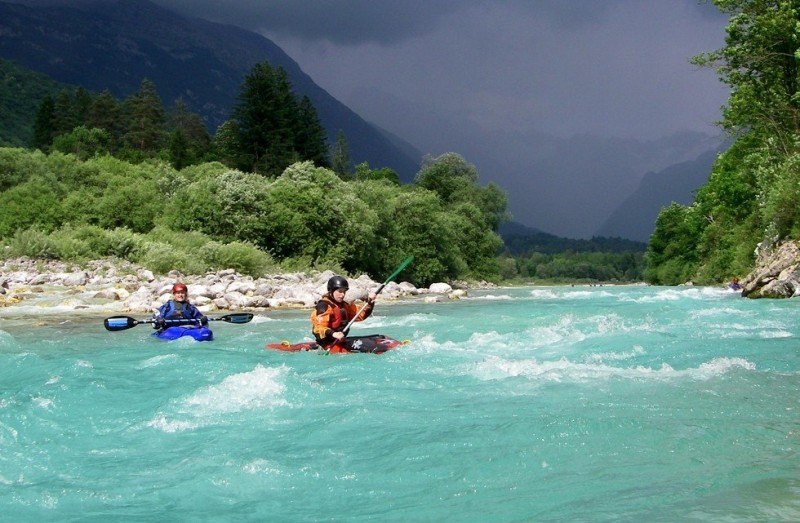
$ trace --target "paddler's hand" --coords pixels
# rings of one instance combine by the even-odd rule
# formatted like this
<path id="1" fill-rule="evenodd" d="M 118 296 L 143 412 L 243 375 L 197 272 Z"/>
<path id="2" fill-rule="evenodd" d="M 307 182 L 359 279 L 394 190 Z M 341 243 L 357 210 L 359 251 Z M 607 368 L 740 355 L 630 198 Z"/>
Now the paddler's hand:
<path id="1" fill-rule="evenodd" d="M 374 305 L 377 294 L 373 292 L 368 295 L 368 299 L 367 301 L 370 305 Z"/>
<path id="2" fill-rule="evenodd" d="M 346 336 L 344 332 L 334 332 L 332 335 L 332 336 L 335 340 L 340 342 L 344 340 Z"/>

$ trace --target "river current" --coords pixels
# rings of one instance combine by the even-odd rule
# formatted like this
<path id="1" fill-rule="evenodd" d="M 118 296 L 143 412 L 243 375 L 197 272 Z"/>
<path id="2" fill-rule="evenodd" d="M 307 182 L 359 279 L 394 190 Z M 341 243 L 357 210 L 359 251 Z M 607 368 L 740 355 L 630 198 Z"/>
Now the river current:
<path id="1" fill-rule="evenodd" d="M 247 325 L 213 322 L 214 342 L 157 341 L 146 324 L 115 333 L 103 330 L 102 319 L 120 313 L 93 306 L 80 312 L 20 305 L 0 310 L 0 513 L 5 521 L 436 521 L 473 522 L 572 521 L 799 521 L 800 515 L 800 326 L 797 300 L 747 300 L 723 289 L 695 287 L 513 287 L 470 292 L 466 299 L 433 303 L 411 300 L 389 303 L 379 299 L 374 316 L 354 326 L 352 335 L 380 333 L 411 343 L 383 354 L 325 355 L 264 350 L 264 343 L 310 339 L 309 310 L 260 311 Z"/>

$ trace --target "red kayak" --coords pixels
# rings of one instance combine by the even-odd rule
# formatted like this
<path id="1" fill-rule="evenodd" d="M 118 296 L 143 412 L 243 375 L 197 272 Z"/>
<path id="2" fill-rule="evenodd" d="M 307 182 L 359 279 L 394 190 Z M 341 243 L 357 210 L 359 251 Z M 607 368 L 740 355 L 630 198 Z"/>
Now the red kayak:
<path id="1" fill-rule="evenodd" d="M 399 347 L 410 343 L 410 341 L 399 341 L 383 335 L 372 335 L 348 337 L 342 345 L 335 345 L 327 352 L 332 353 L 370 353 L 379 354 Z M 265 349 L 285 351 L 291 352 L 320 350 L 324 351 L 315 341 L 311 341 L 292 344 L 286 341 L 280 343 L 266 344 Z"/>

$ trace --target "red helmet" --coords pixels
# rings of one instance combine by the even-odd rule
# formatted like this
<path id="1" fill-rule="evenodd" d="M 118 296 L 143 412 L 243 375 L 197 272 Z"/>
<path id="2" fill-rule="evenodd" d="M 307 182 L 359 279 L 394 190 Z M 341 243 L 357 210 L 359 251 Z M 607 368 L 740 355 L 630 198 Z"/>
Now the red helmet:
<path id="1" fill-rule="evenodd" d="M 172 292 L 173 294 L 177 292 L 189 293 L 187 288 L 186 285 L 185 285 L 181 283 L 175 283 L 172 288 Z"/>

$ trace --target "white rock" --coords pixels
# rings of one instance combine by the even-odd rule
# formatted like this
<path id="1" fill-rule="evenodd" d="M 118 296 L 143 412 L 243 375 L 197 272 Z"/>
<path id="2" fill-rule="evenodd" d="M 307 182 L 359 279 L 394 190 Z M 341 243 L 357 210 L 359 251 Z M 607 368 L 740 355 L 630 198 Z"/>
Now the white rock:
<path id="1" fill-rule="evenodd" d="M 246 308 L 264 308 L 269 307 L 269 300 L 263 296 L 256 295 L 254 296 L 246 296 Z"/>
<path id="2" fill-rule="evenodd" d="M 437 294 L 449 294 L 453 289 L 449 284 L 445 283 L 434 283 L 429 286 L 429 292 Z"/>
<path id="3" fill-rule="evenodd" d="M 212 301 L 212 299 L 206 296 L 197 296 L 193 299 L 188 300 L 198 308 L 209 305 Z"/>
<path id="4" fill-rule="evenodd" d="M 402 294 L 408 294 L 415 295 L 419 293 L 419 289 L 410 283 L 405 281 L 398 284 L 399 289 Z"/>
<path id="5" fill-rule="evenodd" d="M 111 300 L 116 301 L 120 299 L 119 295 L 115 291 L 115 289 L 103 289 L 93 295 L 93 298 Z"/>
<path id="6" fill-rule="evenodd" d="M 238 280 L 230 283 L 227 288 L 225 292 L 236 292 L 240 293 L 244 295 L 251 294 L 256 290 L 256 286 L 253 281 L 243 280 Z"/>
<path id="7" fill-rule="evenodd" d="M 243 308 L 247 306 L 247 297 L 241 293 L 237 292 L 227 292 L 224 297 L 224 298 L 229 304 L 232 308 Z"/>
<path id="8" fill-rule="evenodd" d="M 213 296 L 218 297 L 223 296 L 226 291 L 228 287 L 228 282 L 224 282 L 220 281 L 213 284 L 209 286 L 209 290 Z"/>
<path id="9" fill-rule="evenodd" d="M 224 297 L 220 297 L 213 300 L 215 305 L 218 309 L 226 309 L 230 308 L 230 304 L 228 302 Z"/>
<path id="10" fill-rule="evenodd" d="M 188 297 L 192 299 L 200 297 L 209 298 L 213 298 L 214 294 L 206 285 L 191 284 L 187 285 Z"/>
<path id="11" fill-rule="evenodd" d="M 63 285 L 68 286 L 80 286 L 84 285 L 89 281 L 89 277 L 88 273 L 84 271 L 72 273 L 62 273 L 58 275 L 60 280 Z"/>

